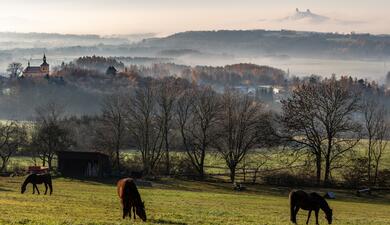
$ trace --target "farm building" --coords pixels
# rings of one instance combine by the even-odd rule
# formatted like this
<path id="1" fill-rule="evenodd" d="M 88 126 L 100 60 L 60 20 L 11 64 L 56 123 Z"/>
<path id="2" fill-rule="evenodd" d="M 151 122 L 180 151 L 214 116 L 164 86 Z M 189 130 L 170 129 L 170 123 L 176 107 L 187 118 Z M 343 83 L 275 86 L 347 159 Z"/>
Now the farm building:
<path id="1" fill-rule="evenodd" d="M 107 76 L 108 75 L 112 75 L 112 76 L 116 75 L 118 71 L 116 69 L 114 66 L 112 66 L 108 67 L 108 69 L 106 71 Z"/>
<path id="2" fill-rule="evenodd" d="M 102 177 L 109 172 L 109 159 L 107 155 L 97 152 L 62 151 L 57 153 L 58 157 L 58 170 L 61 174 L 65 176 L 76 177 Z"/>

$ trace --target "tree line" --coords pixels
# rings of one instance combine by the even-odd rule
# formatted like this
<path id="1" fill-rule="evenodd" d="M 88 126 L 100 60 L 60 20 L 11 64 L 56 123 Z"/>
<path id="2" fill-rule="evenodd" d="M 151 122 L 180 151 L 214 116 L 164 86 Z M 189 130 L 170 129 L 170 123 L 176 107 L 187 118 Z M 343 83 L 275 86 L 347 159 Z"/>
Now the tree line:
<path id="1" fill-rule="evenodd" d="M 211 151 L 216 151 L 223 157 L 230 172 L 230 178 L 234 182 L 237 166 L 251 149 L 258 148 L 265 144 L 268 133 L 264 131 L 271 125 L 267 119 L 268 115 L 264 105 L 247 95 L 242 95 L 235 91 L 228 89 L 223 94 L 219 94 L 210 88 L 192 85 L 184 86 L 173 78 L 166 78 L 149 84 L 135 90 L 131 93 L 121 94 L 115 94 L 107 98 L 103 105 L 100 123 L 99 136 L 100 146 L 110 146 L 115 156 L 115 166 L 120 169 L 119 153 L 121 149 L 130 141 L 141 153 L 142 157 L 143 171 L 147 174 L 152 173 L 160 163 L 165 164 L 165 173 L 170 175 L 171 163 L 171 151 L 178 149 L 184 150 L 190 163 L 200 178 L 205 178 L 205 156 Z"/>
<path id="2" fill-rule="evenodd" d="M 267 105 L 249 95 L 226 87 L 223 93 L 218 93 L 208 86 L 200 86 L 172 77 L 157 79 L 151 79 L 143 85 L 127 91 L 120 90 L 105 97 L 101 105 L 101 112 L 96 116 L 88 116 L 77 118 L 64 116 L 64 109 L 55 103 L 50 103 L 37 108 L 34 125 L 30 128 L 14 122 L 1 123 L 0 141 L 7 144 L 0 145 L 3 171 L 9 159 L 19 149 L 24 147 L 42 160 L 43 164 L 52 167 L 52 162 L 56 152 L 77 147 L 89 148 L 107 153 L 111 159 L 114 170 L 121 171 L 125 165 L 121 159 L 121 150 L 133 148 L 140 152 L 143 173 L 153 174 L 162 168 L 165 175 L 171 174 L 173 157 L 172 153 L 179 150 L 185 152 L 187 162 L 199 178 L 205 178 L 205 159 L 208 154 L 215 153 L 222 158 L 229 172 L 230 181 L 235 182 L 238 167 L 250 153 L 257 150 L 280 146 L 286 147 L 287 151 L 295 151 L 304 152 L 315 165 L 315 180 L 317 184 L 329 184 L 335 179 L 332 172 L 336 170 L 347 170 L 357 165 L 366 174 L 368 184 L 377 184 L 381 168 L 381 161 L 388 148 L 390 129 L 386 107 L 382 103 L 381 97 L 375 94 L 344 78 L 339 79 L 333 78 L 310 80 L 296 85 L 290 95 L 281 102 L 281 112 L 270 111 Z M 358 144 L 365 146 L 365 154 L 358 154 Z M 82 129 L 82 121 L 88 125 Z"/>

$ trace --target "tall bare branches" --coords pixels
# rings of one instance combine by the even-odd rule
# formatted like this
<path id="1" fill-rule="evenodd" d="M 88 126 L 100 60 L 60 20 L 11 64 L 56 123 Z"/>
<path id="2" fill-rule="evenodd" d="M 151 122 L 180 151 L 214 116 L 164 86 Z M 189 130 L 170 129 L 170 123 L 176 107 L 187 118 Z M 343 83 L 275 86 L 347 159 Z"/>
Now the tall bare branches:
<path id="1" fill-rule="evenodd" d="M 38 157 L 42 159 L 43 165 L 44 167 L 47 161 L 48 168 L 52 168 L 52 161 L 57 151 L 63 151 L 68 149 L 73 143 L 73 141 L 71 137 L 69 128 L 63 123 L 63 119 L 64 107 L 54 102 L 50 102 L 44 105 L 43 105 L 36 108 L 36 122 L 33 133 L 32 138 L 32 144 L 31 146 Z"/>
<path id="2" fill-rule="evenodd" d="M 147 174 L 152 173 L 157 164 L 160 160 L 162 156 L 163 134 L 162 126 L 160 125 L 156 115 L 156 94 L 153 85 L 149 83 L 144 87 L 137 89 L 130 99 L 127 116 L 128 116 L 127 127 L 132 139 L 135 143 L 137 148 L 141 151 L 143 163 L 144 171 Z"/>
<path id="3" fill-rule="evenodd" d="M 316 82 L 300 85 L 287 100 L 282 101 L 283 113 L 282 118 L 287 131 L 290 135 L 292 141 L 300 145 L 306 146 L 316 159 L 317 179 L 317 183 L 320 184 L 322 169 L 322 162 L 325 161 L 324 174 L 324 182 L 329 183 L 332 167 L 332 163 L 354 147 L 360 138 L 359 134 L 360 126 L 353 119 L 354 113 L 358 111 L 359 101 L 358 95 L 348 86 L 333 78 L 318 82 Z"/>
<path id="4" fill-rule="evenodd" d="M 8 164 L 10 157 L 14 155 L 22 146 L 26 144 L 27 134 L 26 129 L 22 126 L 18 124 L 15 122 L 8 122 L 4 123 L 0 123 L 0 157 L 1 159 L 0 172 L 4 172 Z"/>
<path id="5" fill-rule="evenodd" d="M 156 92 L 157 96 L 156 95 L 157 109 L 157 118 L 159 123 L 162 128 L 163 141 L 164 143 L 166 174 L 169 175 L 171 170 L 170 155 L 171 146 L 170 141 L 172 135 L 172 131 L 174 124 L 174 119 L 173 121 L 174 113 L 174 108 L 177 100 L 176 96 L 179 91 L 179 87 L 178 87 L 174 78 L 166 78 L 162 79 L 161 83 L 156 86 L 157 90 Z"/>
<path id="6" fill-rule="evenodd" d="M 217 95 L 211 88 L 202 88 L 200 89 L 193 89 L 192 91 L 188 91 L 182 94 L 179 99 L 177 109 L 177 119 L 179 126 L 183 145 L 186 150 L 189 159 L 201 178 L 205 176 L 204 167 L 206 152 L 210 150 L 211 146 L 217 135 L 216 129 L 218 120 L 218 114 L 220 111 L 220 106 Z"/>
<path id="7" fill-rule="evenodd" d="M 368 182 L 375 185 L 377 180 L 380 161 L 387 146 L 387 140 L 390 136 L 390 130 L 389 121 L 385 120 L 389 113 L 385 109 L 383 105 L 372 97 L 367 97 L 364 101 L 362 105 L 362 109 L 364 118 L 364 125 L 365 135 L 367 139 L 367 159 L 368 161 L 367 166 Z M 371 170 L 374 169 L 374 171 Z"/>
<path id="8" fill-rule="evenodd" d="M 230 179 L 234 184 L 237 166 L 244 158 L 251 149 L 258 145 L 261 137 L 262 119 L 261 104 L 254 101 L 247 95 L 241 95 L 238 93 L 231 90 L 228 90 L 223 94 L 221 102 L 222 106 L 219 116 L 220 120 L 218 122 L 218 137 L 213 141 L 216 148 L 223 158 L 230 171 Z"/>
<path id="9" fill-rule="evenodd" d="M 128 137 L 126 129 L 126 110 L 127 104 L 126 99 L 127 95 L 123 93 L 116 93 L 105 98 L 102 104 L 102 111 L 100 119 L 98 122 L 96 129 L 95 145 L 97 149 L 107 152 L 115 159 L 115 165 L 118 171 L 120 169 L 120 150 L 125 147 L 127 143 Z"/>

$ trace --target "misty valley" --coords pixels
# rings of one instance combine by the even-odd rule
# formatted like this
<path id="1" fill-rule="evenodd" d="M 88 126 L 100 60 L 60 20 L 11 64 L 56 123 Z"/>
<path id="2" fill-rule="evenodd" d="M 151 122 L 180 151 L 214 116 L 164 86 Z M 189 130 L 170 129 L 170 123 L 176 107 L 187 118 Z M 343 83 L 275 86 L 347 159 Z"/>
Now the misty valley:
<path id="1" fill-rule="evenodd" d="M 295 224 L 390 225 L 390 61 L 390 33 L 385 26 L 389 4 L 378 0 L 368 4 L 357 0 L 353 5 L 333 0 L 318 2 L 297 1 L 317 8 L 302 10 L 289 1 L 185 1 L 169 0 L 162 2 L 151 0 L 137 1 L 74 1 L 43 0 L 39 3 L 15 1 L 1 1 L 0 30 L 0 224 L 101 224 L 166 224 L 177 225 L 222 224 L 241 225 L 264 224 L 276 225 Z"/>

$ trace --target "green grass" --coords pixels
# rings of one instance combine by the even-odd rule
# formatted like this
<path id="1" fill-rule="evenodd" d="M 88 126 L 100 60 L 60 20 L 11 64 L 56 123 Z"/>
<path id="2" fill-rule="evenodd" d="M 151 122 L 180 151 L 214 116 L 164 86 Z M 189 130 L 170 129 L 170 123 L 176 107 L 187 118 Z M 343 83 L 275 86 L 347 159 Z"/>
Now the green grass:
<path id="1" fill-rule="evenodd" d="M 148 223 L 141 223 L 139 218 L 136 223 L 141 224 L 257 224 L 282 225 L 289 224 L 288 189 L 259 186 L 250 186 L 246 192 L 232 192 L 229 184 L 201 182 L 194 182 L 170 179 L 165 179 L 158 182 L 153 182 L 153 187 L 139 187 L 142 198 L 145 202 L 148 218 Z M 115 181 L 95 182 L 74 180 L 59 178 L 54 180 L 54 192 L 52 196 L 32 195 L 30 186 L 25 194 L 20 194 L 20 184 L 24 179 L 20 177 L 13 178 L 0 178 L 0 224 L 134 224 L 133 220 L 122 220 L 120 204 L 116 192 Z M 371 199 L 354 197 L 349 191 L 335 190 L 338 199 L 329 201 L 334 211 L 334 224 L 379 225 L 390 224 L 390 195 L 380 195 Z M 298 218 L 299 224 L 304 224 L 307 213 L 301 210 Z M 320 224 L 326 224 L 322 211 L 320 217 Z M 310 224 L 315 224 L 313 216 Z"/>

